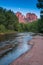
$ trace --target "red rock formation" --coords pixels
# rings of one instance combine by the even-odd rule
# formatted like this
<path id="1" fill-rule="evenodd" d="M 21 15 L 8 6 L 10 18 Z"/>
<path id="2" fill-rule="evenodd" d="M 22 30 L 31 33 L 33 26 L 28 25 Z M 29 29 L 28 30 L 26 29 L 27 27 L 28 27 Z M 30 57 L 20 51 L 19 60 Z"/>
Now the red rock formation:
<path id="1" fill-rule="evenodd" d="M 27 20 L 30 22 L 36 21 L 37 20 L 37 16 L 33 13 L 27 13 L 26 16 Z"/>
<path id="2" fill-rule="evenodd" d="M 23 13 L 17 12 L 16 15 L 18 18 L 20 23 L 25 23 L 25 16 L 23 15 L 21 14 Z"/>
<path id="3" fill-rule="evenodd" d="M 18 18 L 20 23 L 32 22 L 37 20 L 37 16 L 33 13 L 27 13 L 25 18 L 24 14 L 23 16 L 22 13 L 18 12 L 17 11 L 16 15 Z"/>

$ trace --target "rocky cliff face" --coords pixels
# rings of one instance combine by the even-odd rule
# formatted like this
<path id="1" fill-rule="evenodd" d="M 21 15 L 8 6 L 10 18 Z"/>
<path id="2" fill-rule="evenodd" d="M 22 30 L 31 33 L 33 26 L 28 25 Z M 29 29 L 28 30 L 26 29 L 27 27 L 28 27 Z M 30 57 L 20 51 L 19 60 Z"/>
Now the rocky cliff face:
<path id="1" fill-rule="evenodd" d="M 37 19 L 37 18 L 36 14 L 32 13 L 28 13 L 27 12 L 26 17 L 29 22 L 36 21 Z"/>
<path id="2" fill-rule="evenodd" d="M 22 15 L 22 13 L 18 12 L 17 11 L 16 15 L 18 18 L 20 23 L 32 22 L 37 20 L 37 18 L 36 14 L 32 13 L 27 13 L 26 16 Z"/>

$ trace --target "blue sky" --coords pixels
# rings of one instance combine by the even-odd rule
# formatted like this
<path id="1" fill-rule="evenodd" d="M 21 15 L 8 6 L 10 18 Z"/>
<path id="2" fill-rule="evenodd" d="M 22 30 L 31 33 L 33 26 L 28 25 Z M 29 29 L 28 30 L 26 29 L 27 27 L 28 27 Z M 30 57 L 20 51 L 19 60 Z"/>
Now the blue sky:
<path id="1" fill-rule="evenodd" d="M 36 6 L 37 0 L 0 0 L 0 7 L 4 7 L 4 8 L 13 10 L 15 13 L 18 11 L 22 12 L 24 15 L 28 12 L 31 13 L 35 13 L 39 18 L 40 16 L 40 12 L 38 8 Z"/>

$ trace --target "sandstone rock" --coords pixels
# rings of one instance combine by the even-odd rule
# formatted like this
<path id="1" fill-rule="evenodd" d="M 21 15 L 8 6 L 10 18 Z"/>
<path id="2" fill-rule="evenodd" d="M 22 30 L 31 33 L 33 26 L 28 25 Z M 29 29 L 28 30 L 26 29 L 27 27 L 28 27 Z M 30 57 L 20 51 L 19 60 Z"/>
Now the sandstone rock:
<path id="1" fill-rule="evenodd" d="M 16 15 L 18 18 L 20 23 L 32 22 L 37 20 L 37 18 L 36 14 L 32 13 L 27 13 L 25 17 L 21 12 L 17 12 Z"/>

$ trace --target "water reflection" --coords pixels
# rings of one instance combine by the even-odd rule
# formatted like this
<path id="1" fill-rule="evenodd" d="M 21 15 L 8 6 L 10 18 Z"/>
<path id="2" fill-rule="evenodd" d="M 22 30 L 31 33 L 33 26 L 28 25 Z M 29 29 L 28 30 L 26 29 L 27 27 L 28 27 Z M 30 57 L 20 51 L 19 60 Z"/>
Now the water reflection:
<path id="1" fill-rule="evenodd" d="M 12 61 L 16 59 L 21 55 L 31 48 L 31 45 L 28 45 L 27 42 L 33 38 L 28 34 L 27 33 L 23 34 L 25 33 L 19 33 L 17 37 L 11 41 L 7 41 L 10 42 L 14 43 L 12 44 L 18 43 L 18 46 L 11 51 L 9 52 L 1 58 L 0 59 L 0 65 L 9 65 Z M 6 43 L 7 42 L 3 43 L 6 44 Z"/>

